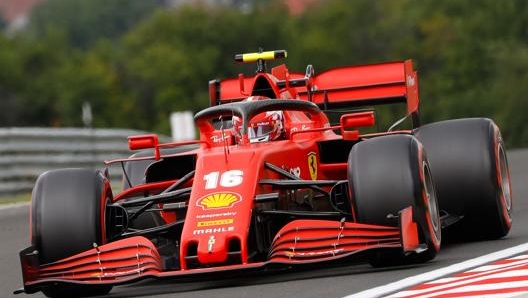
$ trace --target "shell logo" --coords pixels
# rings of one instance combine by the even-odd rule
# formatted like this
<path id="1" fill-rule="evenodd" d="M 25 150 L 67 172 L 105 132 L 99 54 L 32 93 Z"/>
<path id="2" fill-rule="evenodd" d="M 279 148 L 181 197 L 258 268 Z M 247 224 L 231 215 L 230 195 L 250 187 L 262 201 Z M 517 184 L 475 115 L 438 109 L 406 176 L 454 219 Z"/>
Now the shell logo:
<path id="1" fill-rule="evenodd" d="M 207 195 L 199 199 L 196 204 L 197 206 L 202 207 L 203 210 L 213 209 L 230 208 L 235 204 L 241 201 L 241 197 L 239 194 L 226 192 L 224 193 L 215 193 Z"/>

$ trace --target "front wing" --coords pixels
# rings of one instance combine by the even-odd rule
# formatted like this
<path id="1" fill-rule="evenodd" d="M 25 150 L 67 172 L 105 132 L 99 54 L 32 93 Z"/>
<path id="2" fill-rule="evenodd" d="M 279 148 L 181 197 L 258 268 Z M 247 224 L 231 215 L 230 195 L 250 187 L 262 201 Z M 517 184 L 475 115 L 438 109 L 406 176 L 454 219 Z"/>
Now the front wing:
<path id="1" fill-rule="evenodd" d="M 423 251 L 425 245 L 419 243 L 417 224 L 413 221 L 412 206 L 399 212 L 399 227 L 395 227 L 326 220 L 296 220 L 289 223 L 281 229 L 274 239 L 267 261 L 251 263 L 182 270 L 164 270 L 162 259 L 151 241 L 141 236 L 130 237 L 106 244 L 49 264 L 39 264 L 38 253 L 33 246 L 20 251 L 20 257 L 24 282 L 24 288 L 14 292 L 35 293 L 50 285 L 61 284 L 103 285 L 108 284 L 116 285 L 133 282 L 148 278 L 162 279 L 166 278 L 179 279 L 244 270 L 250 271 L 273 270 L 336 260 L 360 258 L 367 251 L 383 249 L 400 249 L 403 254 Z"/>

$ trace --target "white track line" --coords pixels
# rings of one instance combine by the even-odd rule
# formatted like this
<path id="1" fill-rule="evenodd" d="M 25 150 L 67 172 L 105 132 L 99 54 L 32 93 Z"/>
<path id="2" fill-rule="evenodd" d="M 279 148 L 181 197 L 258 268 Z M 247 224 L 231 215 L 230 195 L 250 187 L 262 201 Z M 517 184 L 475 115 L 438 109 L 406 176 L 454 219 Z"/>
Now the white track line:
<path id="1" fill-rule="evenodd" d="M 521 253 L 528 251 L 528 243 L 519 245 L 479 257 L 455 264 L 429 272 L 407 278 L 382 286 L 363 291 L 355 294 L 349 295 L 343 298 L 376 298 L 396 292 L 409 287 L 427 282 L 435 279 L 483 265 L 498 260 L 508 258 Z"/>
<path id="2" fill-rule="evenodd" d="M 11 203 L 1 204 L 0 202 L 0 210 L 12 209 L 14 208 L 26 206 L 29 206 L 30 203 L 28 202 L 20 202 L 18 203 Z"/>

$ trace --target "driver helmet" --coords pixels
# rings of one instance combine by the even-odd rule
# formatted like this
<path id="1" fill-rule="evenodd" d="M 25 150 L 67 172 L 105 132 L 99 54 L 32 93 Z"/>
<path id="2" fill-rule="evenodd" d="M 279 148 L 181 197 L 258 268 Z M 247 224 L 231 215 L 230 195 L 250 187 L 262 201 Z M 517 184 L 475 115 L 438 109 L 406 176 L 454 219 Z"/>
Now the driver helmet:
<path id="1" fill-rule="evenodd" d="M 284 131 L 284 117 L 282 111 L 269 111 L 259 114 L 252 118 L 248 125 L 248 136 L 250 143 L 263 142 L 275 140 L 280 138 Z M 237 115 L 232 117 L 234 134 L 238 142 L 241 138 L 242 130 L 242 120 Z"/>

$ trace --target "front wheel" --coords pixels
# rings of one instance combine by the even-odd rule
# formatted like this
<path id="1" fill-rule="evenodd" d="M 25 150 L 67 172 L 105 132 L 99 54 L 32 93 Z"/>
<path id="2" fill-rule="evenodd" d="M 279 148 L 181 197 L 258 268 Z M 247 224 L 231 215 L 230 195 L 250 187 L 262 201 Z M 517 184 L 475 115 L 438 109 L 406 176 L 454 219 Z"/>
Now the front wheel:
<path id="1" fill-rule="evenodd" d="M 415 263 L 424 262 L 434 258 L 439 250 L 441 241 L 441 227 L 435 189 L 428 163 L 423 147 L 417 139 L 409 135 L 394 135 L 375 138 L 358 143 L 351 150 L 348 163 L 348 174 L 353 210 L 358 222 L 363 223 L 381 225 L 397 226 L 399 222 L 388 215 L 397 215 L 400 210 L 410 206 L 414 207 L 415 219 L 419 226 L 420 242 L 427 244 L 427 250 L 418 254 L 402 257 L 401 252 L 379 251 L 372 256 L 370 260 L 371 264 L 376 267 L 380 266 L 397 265 L 404 263 Z"/>
<path id="2" fill-rule="evenodd" d="M 36 248 L 39 254 L 39 260 L 41 264 L 47 264 L 93 248 L 94 244 L 101 245 L 106 242 L 105 227 L 105 214 L 106 202 L 110 200 L 112 195 L 109 182 L 100 171 L 88 169 L 62 169 L 45 172 L 39 177 L 32 192 L 31 215 L 32 245 Z M 105 294 L 111 290 L 111 286 L 98 286 L 92 287 L 76 285 L 61 285 L 57 284 L 43 289 L 44 294 L 49 297 L 79 297 L 88 295 Z"/>

